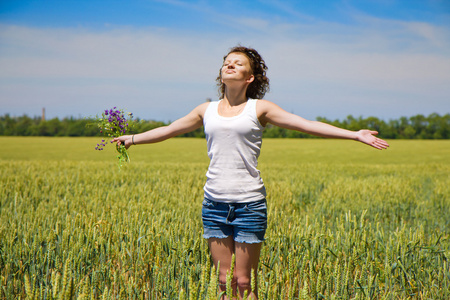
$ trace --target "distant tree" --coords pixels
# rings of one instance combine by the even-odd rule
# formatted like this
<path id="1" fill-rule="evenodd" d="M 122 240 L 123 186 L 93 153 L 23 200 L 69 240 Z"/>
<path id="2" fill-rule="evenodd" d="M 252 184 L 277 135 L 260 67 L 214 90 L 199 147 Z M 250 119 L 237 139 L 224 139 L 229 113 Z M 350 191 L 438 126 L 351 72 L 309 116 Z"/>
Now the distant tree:
<path id="1" fill-rule="evenodd" d="M 15 132 L 15 128 L 17 121 L 15 118 L 11 118 L 8 113 L 5 116 L 1 118 L 2 124 L 1 129 L 2 135 L 16 135 Z"/>
<path id="2" fill-rule="evenodd" d="M 428 132 L 430 137 L 428 138 L 441 139 L 449 139 L 450 137 L 450 114 L 447 114 L 441 117 L 438 114 L 434 113 L 430 115 L 427 117 L 428 121 L 427 132 Z"/>
<path id="3" fill-rule="evenodd" d="M 434 112 L 427 117 L 421 114 L 409 118 L 404 117 L 386 122 L 375 117 L 362 118 L 349 115 L 342 121 L 336 120 L 332 121 L 319 116 L 316 120 L 339 127 L 351 130 L 357 130 L 364 128 L 375 130 L 379 132 L 379 137 L 387 139 L 450 139 L 450 113 L 442 116 Z M 77 119 L 72 117 L 62 119 L 54 118 L 44 122 L 40 117 L 31 118 L 25 115 L 18 117 L 11 117 L 8 113 L 0 117 L 0 135 L 9 136 L 104 136 L 95 124 L 93 119 Z M 271 138 L 315 138 L 315 136 L 300 132 L 289 130 L 268 124 L 263 134 L 264 137 Z M 136 119 L 132 128 L 131 133 L 137 133 L 147 131 L 159 127 L 164 126 L 169 124 L 158 121 L 151 121 Z M 205 135 L 202 127 L 192 132 L 181 135 L 181 137 L 204 137 Z"/>
<path id="4" fill-rule="evenodd" d="M 417 138 L 422 139 L 427 138 L 427 134 L 426 130 L 428 123 L 428 121 L 426 117 L 420 114 L 419 115 L 413 116 L 410 119 L 410 123 L 412 127 L 414 130 L 414 138 Z"/>
<path id="5" fill-rule="evenodd" d="M 26 136 L 31 135 L 32 132 L 29 130 L 34 126 L 33 119 L 32 119 L 25 115 L 22 117 L 18 118 L 15 128 L 15 133 L 20 136 Z"/>
<path id="6" fill-rule="evenodd" d="M 413 139 L 415 137 L 416 131 L 411 125 L 407 125 L 403 131 L 401 137 L 405 139 Z"/>

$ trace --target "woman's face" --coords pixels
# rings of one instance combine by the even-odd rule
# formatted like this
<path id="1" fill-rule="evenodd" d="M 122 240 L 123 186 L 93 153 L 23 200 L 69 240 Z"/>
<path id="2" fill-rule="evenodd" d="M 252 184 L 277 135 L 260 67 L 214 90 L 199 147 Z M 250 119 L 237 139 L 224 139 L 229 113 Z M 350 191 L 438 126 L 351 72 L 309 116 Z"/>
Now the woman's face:
<path id="1" fill-rule="evenodd" d="M 239 80 L 240 81 L 249 81 L 249 82 L 253 81 L 252 69 L 249 60 L 245 54 L 239 53 L 230 53 L 226 58 L 223 64 L 221 72 L 222 78 L 222 82 L 227 83 L 225 82 L 231 80 L 235 81 Z"/>

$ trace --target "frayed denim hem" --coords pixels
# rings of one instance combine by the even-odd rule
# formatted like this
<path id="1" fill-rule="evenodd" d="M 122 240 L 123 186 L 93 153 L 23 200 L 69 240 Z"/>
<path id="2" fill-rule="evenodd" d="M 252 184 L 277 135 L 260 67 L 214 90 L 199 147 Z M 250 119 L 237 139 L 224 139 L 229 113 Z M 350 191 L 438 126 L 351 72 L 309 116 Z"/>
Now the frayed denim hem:
<path id="1" fill-rule="evenodd" d="M 234 240 L 235 242 L 240 243 L 252 244 L 261 243 L 265 241 L 265 239 L 261 240 L 251 240 L 249 241 L 240 239 L 243 237 L 235 237 Z M 223 239 L 227 238 L 230 236 L 222 235 L 219 236 L 217 235 L 206 236 L 204 233 L 203 238 L 206 239 L 212 238 Z"/>
<path id="2" fill-rule="evenodd" d="M 203 234 L 203 238 L 206 239 L 213 238 L 224 239 L 229 237 L 230 236 L 223 235 L 217 236 L 219 235 L 207 235 Z"/>
<path id="3" fill-rule="evenodd" d="M 238 243 L 253 244 L 261 243 L 265 241 L 265 239 L 261 240 L 257 240 L 245 241 L 246 240 L 242 241 L 238 240 L 240 238 L 238 237 L 234 239 L 236 243 L 237 242 Z"/>

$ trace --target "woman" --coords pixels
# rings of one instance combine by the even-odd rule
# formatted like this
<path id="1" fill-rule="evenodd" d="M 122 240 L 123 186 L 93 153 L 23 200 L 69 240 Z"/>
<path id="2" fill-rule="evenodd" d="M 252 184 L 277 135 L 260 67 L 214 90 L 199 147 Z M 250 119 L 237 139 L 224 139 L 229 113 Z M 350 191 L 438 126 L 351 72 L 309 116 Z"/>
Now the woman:
<path id="1" fill-rule="evenodd" d="M 127 149 L 132 145 L 159 142 L 204 126 L 207 142 L 208 155 L 211 161 L 207 173 L 202 213 L 204 236 L 208 241 L 213 263 L 219 267 L 219 282 L 221 292 L 226 290 L 226 275 L 231 266 L 232 255 L 235 254 L 235 265 L 232 285 L 242 298 L 245 291 L 256 300 L 258 293 L 251 293 L 251 270 L 257 271 L 261 247 L 267 225 L 266 195 L 264 185 L 257 167 L 257 159 L 260 153 L 262 133 L 267 123 L 323 137 L 349 139 L 359 141 L 378 149 L 384 149 L 389 146 L 385 141 L 375 137 L 376 131 L 362 130 L 355 132 L 338 128 L 321 122 L 307 120 L 285 111 L 275 104 L 266 100 L 255 100 L 263 98 L 269 87 L 269 81 L 266 75 L 267 66 L 256 50 L 244 47 L 234 47 L 224 58 L 224 62 L 217 79 L 222 100 L 201 104 L 187 115 L 166 126 L 158 128 L 140 134 L 123 136 L 113 139 L 119 144 L 123 143 Z"/>

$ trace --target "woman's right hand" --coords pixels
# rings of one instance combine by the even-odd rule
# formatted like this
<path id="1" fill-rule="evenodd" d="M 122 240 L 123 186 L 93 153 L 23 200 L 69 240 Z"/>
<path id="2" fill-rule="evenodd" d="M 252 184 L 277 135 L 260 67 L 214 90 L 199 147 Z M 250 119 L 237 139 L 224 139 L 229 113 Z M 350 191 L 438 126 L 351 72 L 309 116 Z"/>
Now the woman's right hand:
<path id="1" fill-rule="evenodd" d="M 125 135 L 123 136 L 117 137 L 112 140 L 112 142 L 116 142 L 118 146 L 119 145 L 124 145 L 127 150 L 132 144 L 132 136 L 134 135 Z"/>

